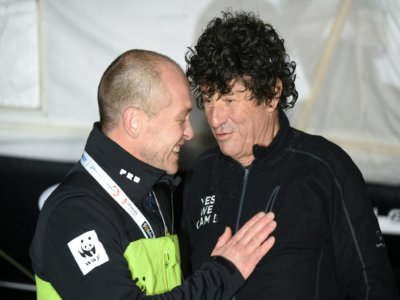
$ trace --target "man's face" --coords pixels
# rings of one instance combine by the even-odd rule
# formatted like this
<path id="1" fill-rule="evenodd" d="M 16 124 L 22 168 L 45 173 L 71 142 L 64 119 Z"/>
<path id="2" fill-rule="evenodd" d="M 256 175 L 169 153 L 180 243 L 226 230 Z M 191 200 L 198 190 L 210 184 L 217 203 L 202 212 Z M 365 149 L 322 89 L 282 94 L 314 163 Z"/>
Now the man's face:
<path id="1" fill-rule="evenodd" d="M 225 95 L 216 94 L 209 98 L 204 100 L 204 108 L 207 120 L 222 152 L 239 162 L 244 166 L 250 165 L 254 158 L 252 150 L 254 144 L 267 145 L 273 137 L 276 132 L 275 125 L 276 127 L 277 112 L 274 110 L 273 112 L 264 105 L 257 105 L 256 101 L 251 99 L 251 94 L 245 88 L 241 82 L 236 81 L 232 88 L 231 92 Z"/>
<path id="2" fill-rule="evenodd" d="M 159 99 L 160 109 L 156 114 L 147 118 L 143 134 L 144 145 L 140 151 L 140 155 L 142 160 L 151 165 L 160 169 L 164 170 L 169 174 L 175 174 L 178 169 L 178 162 L 180 150 L 183 145 L 185 140 L 190 140 L 193 136 L 193 131 L 189 119 L 189 115 L 192 109 L 192 103 L 190 89 L 186 79 L 183 74 L 177 71 L 171 71 L 165 77 L 159 95 L 162 99 Z"/>

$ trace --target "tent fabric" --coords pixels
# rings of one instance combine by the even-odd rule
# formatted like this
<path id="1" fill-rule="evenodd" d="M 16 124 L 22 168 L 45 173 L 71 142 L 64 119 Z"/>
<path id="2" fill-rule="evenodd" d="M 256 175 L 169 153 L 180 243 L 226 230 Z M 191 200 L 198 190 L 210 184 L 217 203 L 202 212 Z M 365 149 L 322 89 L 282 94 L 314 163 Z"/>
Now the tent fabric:
<path id="1" fill-rule="evenodd" d="M 79 158 L 92 123 L 98 119 L 96 96 L 98 83 L 103 71 L 114 58 L 127 49 L 140 48 L 158 51 L 170 56 L 185 68 L 184 55 L 188 47 L 193 45 L 207 22 L 227 8 L 253 11 L 276 28 L 284 39 L 288 53 L 297 63 L 297 86 L 300 97 L 295 107 L 287 112 L 293 126 L 311 133 L 325 136 L 345 149 L 359 167 L 367 181 L 395 185 L 400 185 L 400 110 L 397 106 L 400 100 L 400 2 L 396 0 L 340 0 L 320 1 L 300 0 L 296 1 L 274 0 L 207 0 L 203 1 L 187 0 L 112 1 L 2 0 L 0 7 L 0 154 L 60 161 L 75 161 Z M 192 116 L 196 137 L 187 144 L 183 161 L 189 163 L 210 144 L 210 134 L 202 113 L 195 109 Z"/>

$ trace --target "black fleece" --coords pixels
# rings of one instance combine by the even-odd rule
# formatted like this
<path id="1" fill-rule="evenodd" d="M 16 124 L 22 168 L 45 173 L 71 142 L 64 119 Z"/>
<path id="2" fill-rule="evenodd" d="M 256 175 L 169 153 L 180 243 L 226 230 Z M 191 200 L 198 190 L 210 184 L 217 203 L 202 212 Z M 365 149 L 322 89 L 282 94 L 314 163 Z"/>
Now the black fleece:
<path id="1" fill-rule="evenodd" d="M 259 211 L 272 211 L 276 214 L 277 227 L 273 235 L 277 238 L 274 247 L 261 261 L 254 272 L 236 295 L 234 299 L 266 299 L 270 300 L 301 299 L 337 300 L 344 299 L 399 299 L 382 234 L 368 198 L 363 178 L 359 170 L 348 155 L 338 146 L 322 137 L 310 135 L 290 127 L 287 116 L 280 112 L 280 129 L 273 141 L 268 147 L 253 146 L 255 161 L 246 169 L 237 162 L 222 154 L 218 147 L 205 152 L 194 164 L 185 183 L 183 215 L 181 232 L 183 257 L 190 257 L 190 263 L 185 263 L 186 273 L 197 270 L 207 260 L 215 242 L 226 226 L 236 230 Z"/>

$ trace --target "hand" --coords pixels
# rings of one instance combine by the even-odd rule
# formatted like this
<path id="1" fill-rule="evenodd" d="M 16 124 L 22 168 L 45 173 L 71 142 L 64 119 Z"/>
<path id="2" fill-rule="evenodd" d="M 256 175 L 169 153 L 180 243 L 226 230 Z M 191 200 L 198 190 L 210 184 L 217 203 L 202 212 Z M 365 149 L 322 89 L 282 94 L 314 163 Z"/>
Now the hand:
<path id="1" fill-rule="evenodd" d="M 253 271 L 256 265 L 261 259 L 272 247 L 275 241 L 274 237 L 268 237 L 276 227 L 276 223 L 274 220 L 274 214 L 270 212 L 266 214 L 263 211 L 257 214 L 244 224 L 236 234 L 232 236 L 232 232 L 230 228 L 226 227 L 225 232 L 220 236 L 214 249 L 211 255 L 214 256 L 218 255 L 224 257 L 232 262 L 238 269 L 246 280 Z"/>

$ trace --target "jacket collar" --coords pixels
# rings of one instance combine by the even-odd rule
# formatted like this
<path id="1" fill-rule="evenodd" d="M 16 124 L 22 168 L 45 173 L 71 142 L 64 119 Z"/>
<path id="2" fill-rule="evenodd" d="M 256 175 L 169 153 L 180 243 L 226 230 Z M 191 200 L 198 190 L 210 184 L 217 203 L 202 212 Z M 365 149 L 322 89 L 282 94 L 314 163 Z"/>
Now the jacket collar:
<path id="1" fill-rule="evenodd" d="M 283 146 L 287 142 L 290 126 L 289 121 L 285 113 L 280 110 L 279 113 L 279 121 L 280 125 L 279 129 L 277 133 L 269 145 L 267 146 L 253 145 L 253 153 L 256 161 L 257 160 L 267 157 L 273 157 L 279 154 Z"/>
<path id="2" fill-rule="evenodd" d="M 158 169 L 139 160 L 130 154 L 109 138 L 101 131 L 99 122 L 95 122 L 88 138 L 85 148 L 85 150 L 97 163 L 120 187 L 133 202 L 139 201 L 146 196 L 152 191 L 154 185 L 160 182 L 164 182 L 171 186 L 174 181 L 173 176 L 167 175 L 164 170 Z"/>

